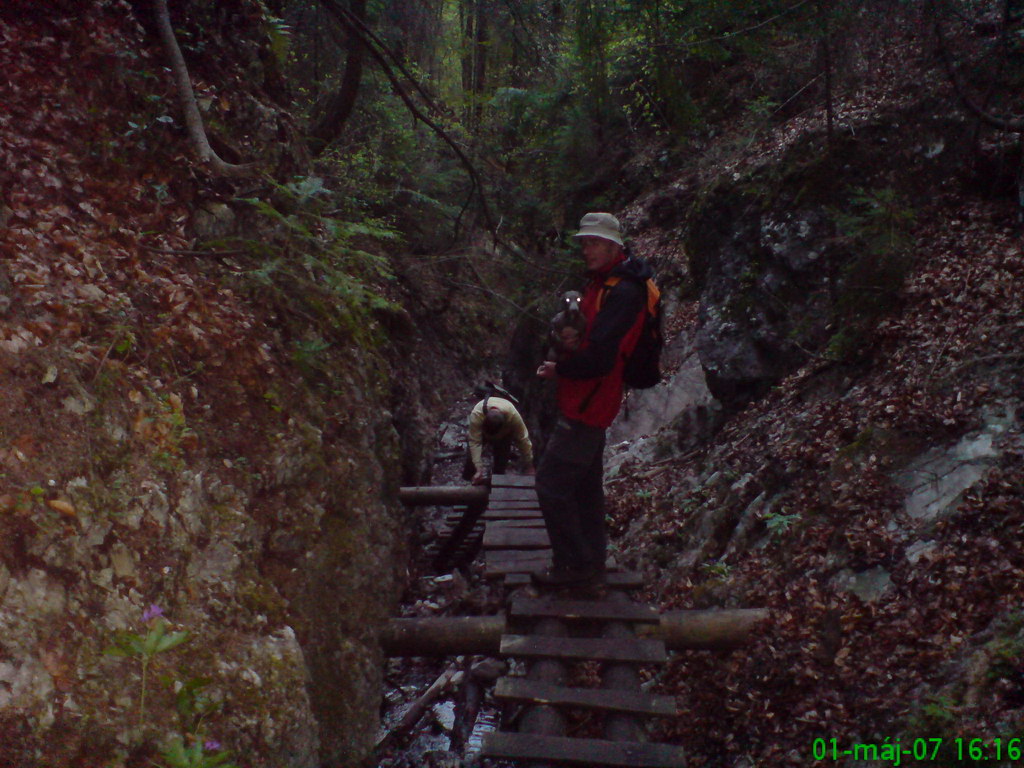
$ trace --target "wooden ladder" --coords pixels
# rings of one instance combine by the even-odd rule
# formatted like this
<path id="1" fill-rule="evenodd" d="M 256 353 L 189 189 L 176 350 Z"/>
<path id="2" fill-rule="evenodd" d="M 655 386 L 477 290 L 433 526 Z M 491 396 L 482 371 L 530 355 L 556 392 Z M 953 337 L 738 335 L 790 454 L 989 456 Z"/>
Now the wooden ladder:
<path id="1" fill-rule="evenodd" d="M 527 675 L 498 679 L 494 697 L 521 708 L 517 719 L 518 731 L 494 731 L 483 737 L 482 757 L 563 764 L 633 768 L 673 768 L 686 765 L 683 750 L 677 746 L 645 742 L 638 717 L 676 715 L 673 698 L 640 691 L 639 666 L 665 663 L 667 655 L 663 641 L 636 638 L 635 626 L 660 622 L 656 611 L 630 601 L 626 590 L 641 586 L 639 575 L 611 570 L 601 587 L 581 590 L 547 590 L 538 598 L 514 597 L 509 604 L 508 621 L 518 631 L 502 635 L 500 654 L 525 663 Z M 483 515 L 486 524 L 483 542 L 486 557 L 485 576 L 504 579 L 508 587 L 529 583 L 530 572 L 550 565 L 550 548 L 530 476 L 493 476 L 489 505 Z M 577 738 L 565 735 L 566 713 L 580 710 L 604 713 L 604 738 Z M 603 663 L 602 688 L 586 688 L 566 686 L 567 664 L 591 659 Z"/>

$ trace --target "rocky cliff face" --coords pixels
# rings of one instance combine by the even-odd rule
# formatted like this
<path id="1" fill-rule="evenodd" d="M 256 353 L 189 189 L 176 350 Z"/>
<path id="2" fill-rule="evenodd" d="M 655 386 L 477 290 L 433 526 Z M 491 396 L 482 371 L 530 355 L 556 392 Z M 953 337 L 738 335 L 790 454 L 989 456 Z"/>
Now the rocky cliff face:
<path id="1" fill-rule="evenodd" d="M 392 611 L 403 584 L 409 520 L 395 500 L 397 486 L 422 469 L 429 426 L 457 382 L 452 355 L 430 352 L 411 315 L 388 301 L 374 310 L 320 293 L 314 280 L 297 300 L 275 270 L 281 263 L 203 244 L 226 235 L 273 252 L 290 244 L 187 156 L 162 55 L 126 3 L 57 4 L 46 15 L 8 6 L 0 16 L 4 114 L 0 125 L 0 646 L 0 765 L 139 766 L 166 763 L 161 753 L 175 743 L 228 752 L 236 763 L 253 766 L 355 765 L 373 743 L 381 685 L 376 628 Z M 234 91 L 203 107 L 226 127 L 249 123 L 240 152 L 259 155 L 262 140 L 273 142 L 266 155 L 289 159 L 288 116 L 250 92 Z M 423 380 L 428 369 L 443 382 Z"/>

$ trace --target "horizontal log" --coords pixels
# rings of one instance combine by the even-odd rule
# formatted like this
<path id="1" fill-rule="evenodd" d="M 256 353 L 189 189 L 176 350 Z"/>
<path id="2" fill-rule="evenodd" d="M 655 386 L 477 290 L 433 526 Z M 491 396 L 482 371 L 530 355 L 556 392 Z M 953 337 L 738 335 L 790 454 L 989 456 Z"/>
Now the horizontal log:
<path id="1" fill-rule="evenodd" d="M 380 639 L 384 653 L 389 656 L 453 656 L 465 654 L 499 655 L 501 639 L 506 630 L 504 615 L 473 617 L 441 617 L 392 619 L 386 625 Z M 638 634 L 643 637 L 662 640 L 668 650 L 719 650 L 739 647 L 747 643 L 755 626 L 769 616 L 767 609 L 732 609 L 728 610 L 684 610 L 662 614 L 660 623 L 637 627 Z"/>
<path id="2" fill-rule="evenodd" d="M 493 616 L 408 618 L 388 620 L 380 637 L 381 647 L 387 656 L 452 656 L 470 654 L 497 656 L 501 637 L 505 630 L 505 617 L 501 614 Z"/>
<path id="3" fill-rule="evenodd" d="M 607 600 L 565 600 L 516 598 L 511 602 L 511 615 L 515 616 L 539 618 L 544 617 L 560 617 L 568 620 L 579 619 L 649 623 L 657 624 L 661 617 L 649 606 L 627 602 Z"/>
<path id="4" fill-rule="evenodd" d="M 769 616 L 768 609 L 729 609 L 725 610 L 682 610 L 661 614 L 661 622 L 656 625 L 641 625 L 636 629 L 639 636 L 663 640 L 669 650 L 719 650 L 740 647 L 747 643 L 754 628 Z"/>
<path id="5" fill-rule="evenodd" d="M 468 485 L 464 486 L 418 486 L 400 487 L 399 492 L 399 500 L 407 506 L 442 505 L 455 505 L 478 506 L 486 504 L 489 494 L 488 487 L 480 485 L 476 486 Z"/>

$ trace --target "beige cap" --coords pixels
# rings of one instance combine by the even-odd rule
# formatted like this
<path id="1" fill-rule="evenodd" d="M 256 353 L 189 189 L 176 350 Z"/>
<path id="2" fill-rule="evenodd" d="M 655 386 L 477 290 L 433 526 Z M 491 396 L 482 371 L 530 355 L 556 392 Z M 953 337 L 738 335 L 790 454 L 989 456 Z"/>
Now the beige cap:
<path id="1" fill-rule="evenodd" d="M 592 212 L 584 215 L 580 222 L 580 229 L 573 237 L 597 237 L 609 240 L 621 246 L 623 245 L 620 223 L 612 214 L 603 212 Z"/>

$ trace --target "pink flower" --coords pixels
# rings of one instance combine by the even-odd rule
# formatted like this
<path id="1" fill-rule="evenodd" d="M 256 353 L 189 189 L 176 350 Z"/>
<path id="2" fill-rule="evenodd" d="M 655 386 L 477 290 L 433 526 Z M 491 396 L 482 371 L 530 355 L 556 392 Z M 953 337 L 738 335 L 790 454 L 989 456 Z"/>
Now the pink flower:
<path id="1" fill-rule="evenodd" d="M 212 740 L 207 740 L 204 744 L 204 749 L 208 751 L 220 750 L 221 746 L 220 742 L 210 739 Z"/>
<path id="2" fill-rule="evenodd" d="M 156 604 L 151 604 L 151 606 L 143 613 L 142 618 L 143 621 L 149 621 L 152 619 L 163 616 L 163 609 Z"/>

